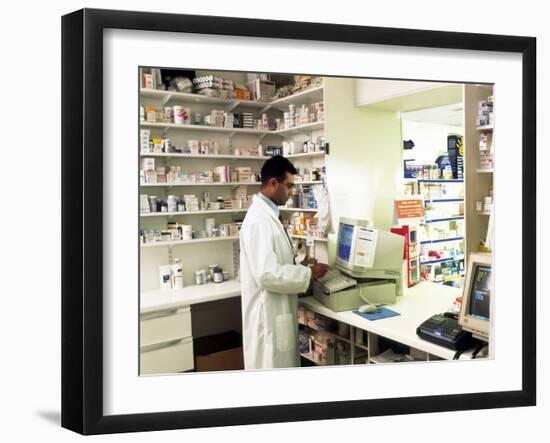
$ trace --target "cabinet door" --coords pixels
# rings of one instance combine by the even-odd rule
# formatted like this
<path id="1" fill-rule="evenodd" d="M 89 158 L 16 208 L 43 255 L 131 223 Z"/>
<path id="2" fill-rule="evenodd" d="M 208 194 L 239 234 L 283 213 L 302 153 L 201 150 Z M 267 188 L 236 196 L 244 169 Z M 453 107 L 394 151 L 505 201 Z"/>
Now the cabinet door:
<path id="1" fill-rule="evenodd" d="M 140 346 L 143 347 L 192 336 L 191 327 L 191 318 L 190 307 L 178 309 L 179 310 L 144 316 L 141 316 L 141 337 Z"/>
<path id="2" fill-rule="evenodd" d="M 193 346 L 193 342 L 191 337 L 153 350 L 142 351 L 140 355 L 141 359 L 141 365 L 140 369 L 142 375 L 151 374 L 176 373 L 194 369 Z"/>

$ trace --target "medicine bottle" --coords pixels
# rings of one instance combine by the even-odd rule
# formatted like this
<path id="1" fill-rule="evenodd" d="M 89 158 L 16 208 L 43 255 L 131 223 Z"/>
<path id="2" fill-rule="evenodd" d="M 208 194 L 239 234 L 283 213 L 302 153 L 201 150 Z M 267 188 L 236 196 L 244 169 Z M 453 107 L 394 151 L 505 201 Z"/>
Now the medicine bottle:
<path id="1" fill-rule="evenodd" d="M 460 313 L 462 300 L 462 297 L 456 297 L 453 303 L 452 308 L 452 312 L 457 313 L 457 314 Z"/>

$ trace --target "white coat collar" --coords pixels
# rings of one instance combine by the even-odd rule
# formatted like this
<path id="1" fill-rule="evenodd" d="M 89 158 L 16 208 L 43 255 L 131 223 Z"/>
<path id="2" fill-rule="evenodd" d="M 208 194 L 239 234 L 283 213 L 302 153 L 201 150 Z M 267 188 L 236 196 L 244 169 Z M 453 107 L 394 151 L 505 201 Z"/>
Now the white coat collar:
<path id="1" fill-rule="evenodd" d="M 279 224 L 280 224 L 282 228 L 282 225 L 279 219 L 278 219 L 273 211 L 265 201 L 259 196 L 255 194 L 253 197 L 253 203 L 259 207 L 259 208 L 265 212 Z"/>

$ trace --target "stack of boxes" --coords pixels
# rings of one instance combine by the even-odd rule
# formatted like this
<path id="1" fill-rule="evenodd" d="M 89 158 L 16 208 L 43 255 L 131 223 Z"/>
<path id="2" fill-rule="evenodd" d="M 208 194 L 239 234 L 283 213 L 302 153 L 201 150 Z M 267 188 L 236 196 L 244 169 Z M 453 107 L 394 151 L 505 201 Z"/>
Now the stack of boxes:
<path id="1" fill-rule="evenodd" d="M 236 167 L 237 177 L 237 181 L 240 182 L 251 182 L 252 173 L 252 169 L 249 167 L 238 167 L 237 169 Z"/>
<path id="2" fill-rule="evenodd" d="M 207 76 L 197 77 L 193 79 L 193 88 L 195 93 L 210 97 L 217 97 L 229 99 L 234 98 L 234 81 L 215 76 L 209 75 Z"/>
<path id="3" fill-rule="evenodd" d="M 479 141 L 479 157 L 480 161 L 479 166 L 480 169 L 493 169 L 493 158 L 492 133 L 481 133 Z"/>
<path id="4" fill-rule="evenodd" d="M 478 114 L 476 117 L 476 126 L 481 126 L 492 125 L 494 120 L 493 113 L 493 107 L 494 97 L 490 96 L 485 100 L 479 101 Z"/>

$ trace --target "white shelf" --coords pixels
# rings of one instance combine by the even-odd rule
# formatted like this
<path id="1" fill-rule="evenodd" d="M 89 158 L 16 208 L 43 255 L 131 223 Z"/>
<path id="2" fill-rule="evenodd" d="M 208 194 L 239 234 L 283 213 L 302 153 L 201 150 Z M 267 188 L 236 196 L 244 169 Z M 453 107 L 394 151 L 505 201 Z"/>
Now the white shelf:
<path id="1" fill-rule="evenodd" d="M 251 186 L 257 186 L 261 185 L 261 182 L 221 182 L 207 183 L 194 182 L 190 183 L 150 183 L 140 184 L 141 187 L 188 187 L 211 186 L 244 186 L 242 185 Z"/>
<path id="2" fill-rule="evenodd" d="M 208 97 L 200 94 L 161 90 L 148 89 L 142 88 L 140 91 L 141 97 L 158 99 L 163 100 L 166 104 L 169 100 L 173 101 L 218 105 L 225 105 L 230 107 L 239 106 L 243 106 L 262 109 L 268 108 L 275 108 L 281 110 L 287 110 L 289 104 L 301 105 L 324 101 L 323 95 L 324 89 L 322 85 L 317 87 L 307 89 L 289 96 L 280 98 L 270 101 L 265 101 L 243 100 L 232 98 Z"/>
<path id="3" fill-rule="evenodd" d="M 140 217 L 163 217 L 169 216 L 192 215 L 212 214 L 229 213 L 236 213 L 245 212 L 247 211 L 246 207 L 241 209 L 208 210 L 196 211 L 192 211 L 170 212 L 160 212 L 140 213 Z"/>
<path id="4" fill-rule="evenodd" d="M 155 157 L 178 158 L 201 159 L 227 159 L 250 160 L 266 160 L 272 157 L 269 156 L 256 156 L 234 155 L 220 155 L 208 154 L 210 155 L 202 154 L 194 154 L 172 153 L 141 153 L 140 156 L 145 157 Z"/>
<path id="5" fill-rule="evenodd" d="M 140 127 L 156 128 L 165 130 L 169 129 L 186 130 L 209 132 L 231 133 L 236 134 L 254 134 L 258 135 L 277 134 L 277 131 L 262 131 L 253 129 L 241 128 L 232 128 L 208 126 L 203 125 L 185 124 L 180 124 L 157 122 L 141 122 Z"/>
<path id="6" fill-rule="evenodd" d="M 477 169 L 476 172 L 481 173 L 493 173 L 494 171 L 494 169 L 492 168 L 488 169 Z"/>
<path id="7" fill-rule="evenodd" d="M 215 97 L 208 97 L 200 94 L 176 92 L 175 91 L 157 90 L 141 88 L 140 93 L 142 97 L 160 99 L 166 103 L 171 100 L 173 101 L 195 103 L 218 105 L 225 105 L 231 107 L 238 106 L 244 106 L 256 108 L 263 108 L 271 102 L 265 102 L 257 101 Z"/>
<path id="8" fill-rule="evenodd" d="M 317 102 L 324 101 L 323 92 L 324 94 L 324 86 L 319 86 L 317 87 L 311 88 L 288 96 L 273 100 L 270 104 L 271 107 L 286 111 L 289 104 L 301 105 L 304 104 L 309 104 Z"/>
<path id="9" fill-rule="evenodd" d="M 296 133 L 306 132 L 310 132 L 324 128 L 324 122 L 314 122 L 286 129 L 282 129 L 277 131 L 271 131 L 272 133 L 280 135 L 284 135 Z"/>
<path id="10" fill-rule="evenodd" d="M 482 130 L 490 130 L 494 129 L 494 126 L 491 124 L 492 125 L 477 126 L 476 129 L 481 131 Z"/>
<path id="11" fill-rule="evenodd" d="M 227 241 L 234 240 L 238 240 L 240 236 L 227 236 L 225 237 L 201 238 L 194 239 L 190 240 L 163 241 L 154 242 L 148 243 L 142 243 L 140 248 L 164 247 L 169 246 L 173 246 L 191 244 L 196 244 L 206 242 Z"/>
<path id="12" fill-rule="evenodd" d="M 141 291 L 140 304 L 140 314 L 146 314 L 152 312 L 178 308 L 194 304 L 234 297 L 241 295 L 241 286 L 238 280 L 233 279 L 220 283 L 213 283 L 202 285 L 195 285 L 189 286 L 179 289 L 156 289 Z"/>
<path id="13" fill-rule="evenodd" d="M 485 211 L 481 212 L 477 212 L 478 215 L 482 215 L 489 216 L 491 215 L 491 212 L 488 212 Z"/>
<path id="14" fill-rule="evenodd" d="M 316 185 L 324 183 L 321 181 L 303 181 L 301 182 L 295 181 L 295 185 Z"/>
<path id="15" fill-rule="evenodd" d="M 319 242 L 328 242 L 328 239 L 326 238 L 319 238 L 313 237 L 313 240 Z M 299 235 L 290 235 L 291 238 L 303 239 L 307 239 L 307 236 Z"/>
<path id="16" fill-rule="evenodd" d="M 286 158 L 291 159 L 299 158 L 316 157 L 320 157 L 326 155 L 325 151 L 317 151 L 319 152 L 308 153 L 290 154 L 285 156 Z"/>
<path id="17" fill-rule="evenodd" d="M 282 206 L 279 206 L 279 210 L 282 211 L 301 212 L 318 212 L 318 209 L 314 208 L 290 208 Z"/>

